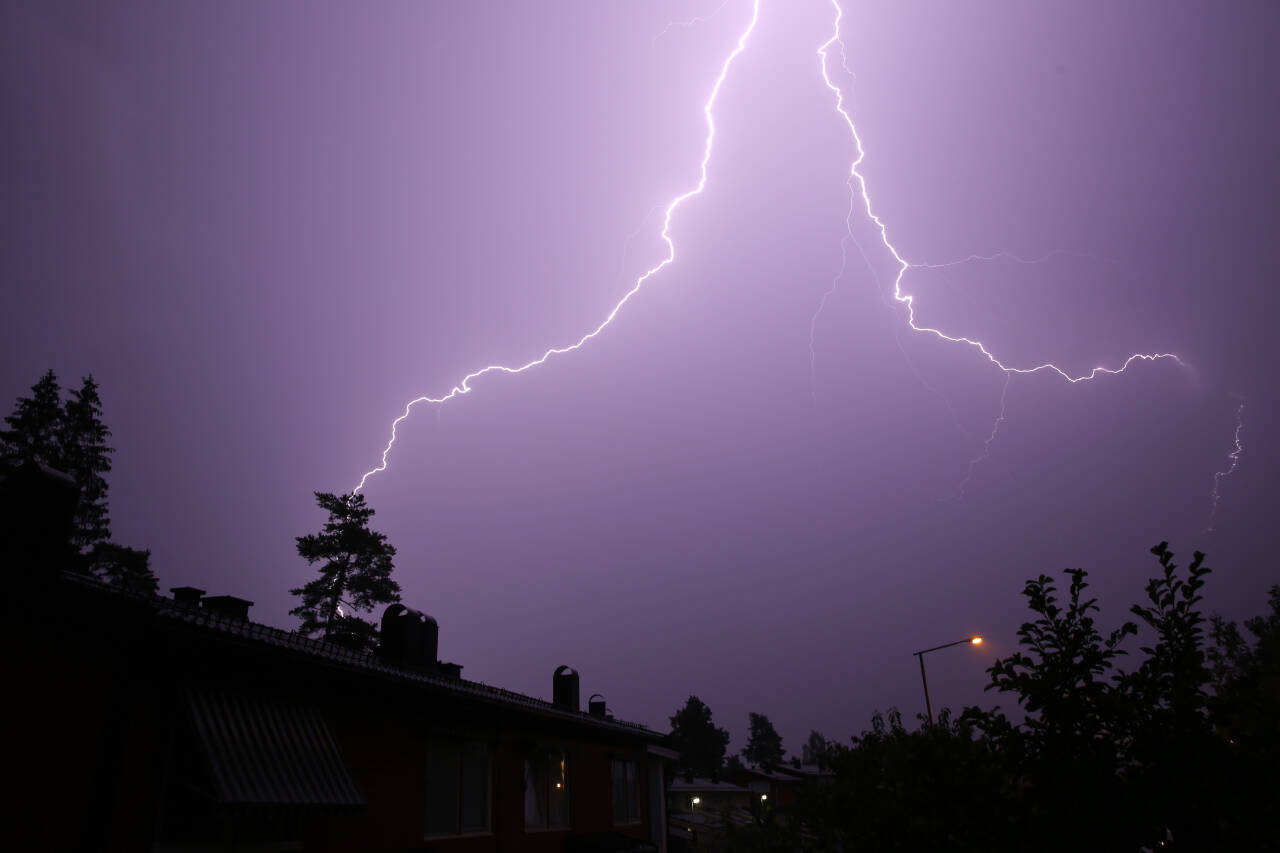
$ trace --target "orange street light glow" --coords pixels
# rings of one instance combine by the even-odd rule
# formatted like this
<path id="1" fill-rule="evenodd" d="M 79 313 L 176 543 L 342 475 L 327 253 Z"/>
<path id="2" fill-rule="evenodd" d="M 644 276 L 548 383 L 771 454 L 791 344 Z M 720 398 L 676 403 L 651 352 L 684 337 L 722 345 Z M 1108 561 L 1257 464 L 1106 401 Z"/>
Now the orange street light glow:
<path id="1" fill-rule="evenodd" d="M 983 638 L 980 636 L 976 636 L 970 639 L 971 644 L 975 645 L 979 645 L 983 642 Z"/>

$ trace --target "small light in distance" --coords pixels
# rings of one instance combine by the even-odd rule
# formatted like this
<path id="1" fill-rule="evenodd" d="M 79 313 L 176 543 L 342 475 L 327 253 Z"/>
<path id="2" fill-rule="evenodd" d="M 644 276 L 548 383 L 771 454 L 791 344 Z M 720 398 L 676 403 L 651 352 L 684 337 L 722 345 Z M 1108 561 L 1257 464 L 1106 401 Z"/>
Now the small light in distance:
<path id="1" fill-rule="evenodd" d="M 698 797 L 694 797 L 691 802 L 695 805 L 700 804 L 700 798 Z"/>
<path id="2" fill-rule="evenodd" d="M 983 638 L 980 636 L 975 636 L 970 639 L 970 643 L 973 645 L 979 645 L 983 643 Z"/>
<path id="3" fill-rule="evenodd" d="M 761 794 L 760 799 L 762 802 L 767 800 L 767 795 L 765 794 Z"/>

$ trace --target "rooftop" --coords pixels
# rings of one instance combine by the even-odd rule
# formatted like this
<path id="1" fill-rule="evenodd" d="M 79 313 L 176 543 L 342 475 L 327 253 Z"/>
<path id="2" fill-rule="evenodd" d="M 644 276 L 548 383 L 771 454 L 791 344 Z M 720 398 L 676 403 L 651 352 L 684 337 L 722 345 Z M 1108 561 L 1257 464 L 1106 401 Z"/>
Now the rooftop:
<path id="1" fill-rule="evenodd" d="M 543 716 L 562 719 L 586 726 L 618 732 L 653 740 L 662 740 L 665 736 L 640 724 L 558 707 L 551 702 L 478 682 L 441 674 L 404 669 L 385 662 L 370 652 L 360 651 L 236 617 L 181 603 L 164 596 L 124 591 L 89 576 L 65 571 L 62 579 L 89 594 L 108 596 L 129 600 L 149 608 L 157 619 L 178 628 L 200 631 L 305 657 L 330 665 L 383 677 L 492 704 L 520 708 Z"/>

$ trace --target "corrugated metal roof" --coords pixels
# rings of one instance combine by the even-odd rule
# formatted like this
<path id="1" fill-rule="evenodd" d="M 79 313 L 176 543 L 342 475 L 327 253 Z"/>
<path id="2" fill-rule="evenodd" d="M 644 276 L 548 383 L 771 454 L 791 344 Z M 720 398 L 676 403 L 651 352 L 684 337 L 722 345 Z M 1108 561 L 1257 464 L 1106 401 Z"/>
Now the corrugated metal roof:
<path id="1" fill-rule="evenodd" d="M 482 683 L 424 672 L 403 669 L 390 665 L 372 654 L 306 637 L 296 633 L 183 605 L 163 596 L 124 591 L 106 584 L 90 576 L 65 571 L 63 579 L 109 594 L 135 600 L 150 606 L 157 617 L 188 626 L 259 643 L 348 667 L 375 673 L 459 695 L 510 706 L 518 706 L 543 715 L 557 717 L 588 726 L 607 729 L 659 740 L 665 736 L 642 725 L 612 718 L 600 718 L 581 711 L 567 711 L 546 701 Z"/>
<path id="2" fill-rule="evenodd" d="M 190 689 L 185 693 L 192 723 L 206 757 L 219 803 L 228 805 L 360 806 L 364 803 L 323 717 L 314 708 L 208 690 Z"/>

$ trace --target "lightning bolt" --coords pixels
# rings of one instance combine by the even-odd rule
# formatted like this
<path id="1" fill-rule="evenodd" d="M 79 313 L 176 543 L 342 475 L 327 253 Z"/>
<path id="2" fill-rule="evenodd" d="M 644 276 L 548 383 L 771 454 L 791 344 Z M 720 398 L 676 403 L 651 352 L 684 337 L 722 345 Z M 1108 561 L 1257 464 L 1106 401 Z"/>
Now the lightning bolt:
<path id="1" fill-rule="evenodd" d="M 541 365 L 553 357 L 576 351 L 603 332 L 614 320 L 622 309 L 640 290 L 646 281 L 675 261 L 675 244 L 670 235 L 672 217 L 679 206 L 687 200 L 701 194 L 707 183 L 709 162 L 712 155 L 715 133 L 713 109 L 734 59 L 745 50 L 747 41 L 756 26 L 759 14 L 760 0 L 753 0 L 751 18 L 732 51 L 724 61 L 703 109 L 708 129 L 699 170 L 699 179 L 693 188 L 673 198 L 666 207 L 660 236 L 667 246 L 667 254 L 662 260 L 642 273 L 597 326 L 569 345 L 547 349 L 538 357 L 518 366 L 492 364 L 467 374 L 446 393 L 438 397 L 422 396 L 408 402 L 402 414 L 392 422 L 390 438 L 382 453 L 379 465 L 363 474 L 352 494 L 360 493 L 370 477 L 387 469 L 390 453 L 396 441 L 398 427 L 411 413 L 414 407 L 424 403 L 441 404 L 472 391 L 472 381 L 492 373 L 519 374 Z"/>
<path id="2" fill-rule="evenodd" d="M 847 50 L 839 32 L 845 11 L 838 0 L 831 0 L 835 14 L 832 36 L 817 49 L 822 79 L 834 97 L 836 111 L 846 124 L 857 154 L 850 166 L 849 183 L 851 194 L 859 193 L 865 213 L 877 230 L 882 244 L 897 264 L 892 293 L 893 300 L 905 307 L 908 328 L 916 332 L 928 334 L 947 342 L 966 345 L 976 350 L 1006 376 L 1001 398 L 1001 410 L 979 456 L 970 462 L 969 471 L 959 487 L 959 496 L 972 477 L 975 466 L 990 457 L 991 446 L 1006 415 L 1006 400 L 1009 380 L 1015 374 L 1054 373 L 1072 384 L 1093 380 L 1099 376 L 1121 374 L 1136 362 L 1172 361 L 1185 369 L 1189 366 L 1177 355 L 1171 352 L 1137 353 L 1128 356 L 1119 367 L 1097 366 L 1084 373 L 1073 375 L 1051 361 L 1031 366 L 1015 366 L 1002 361 L 980 340 L 966 336 L 949 334 L 938 328 L 917 324 L 913 295 L 903 292 L 902 283 L 907 271 L 914 269 L 938 269 L 968 263 L 1006 259 L 1023 264 L 1038 263 L 1056 254 L 1070 254 L 1058 249 L 1039 259 L 1027 260 L 1004 250 L 990 255 L 971 255 L 965 259 L 938 264 L 909 262 L 890 240 L 885 222 L 875 213 L 865 177 L 859 169 L 867 155 L 855 123 L 845 105 L 844 91 L 831 78 L 828 68 L 832 45 L 839 45 L 842 70 L 851 75 L 845 60 Z M 853 236 L 849 229 L 842 241 L 841 275 L 845 266 L 844 243 Z M 818 308 L 819 314 L 835 287 L 834 281 L 832 287 L 824 294 Z M 1217 480 L 1215 480 L 1215 507 L 1217 499 Z"/>
<path id="3" fill-rule="evenodd" d="M 1006 373 L 1031 374 L 1042 372 L 1053 372 L 1073 384 L 1094 379 L 1100 375 L 1114 375 L 1124 372 L 1133 362 L 1169 359 L 1184 367 L 1188 366 L 1174 353 L 1131 354 L 1117 369 L 1098 365 L 1086 373 L 1074 376 L 1051 362 L 1028 367 L 1015 367 L 1002 362 L 979 340 L 963 336 L 950 335 L 937 328 L 918 325 L 915 316 L 914 297 L 902 291 L 902 280 L 908 270 L 929 266 L 907 261 L 889 239 L 886 225 L 874 211 L 865 176 L 858 170 L 867 155 L 855 125 L 846 107 L 843 91 L 831 78 L 828 71 L 829 49 L 837 43 L 843 56 L 846 47 L 840 37 L 840 26 L 844 12 L 838 0 L 831 0 L 835 11 L 834 32 L 830 39 L 819 47 L 820 66 L 824 82 L 835 98 L 835 109 L 847 126 L 854 143 L 857 155 L 850 167 L 851 184 L 855 182 L 868 218 L 874 223 L 883 244 L 895 260 L 898 268 L 894 281 L 893 299 L 906 307 L 908 324 L 913 331 L 930 334 L 948 342 L 967 345 L 975 349 L 994 365 Z M 973 256 L 975 260 L 993 256 Z"/>
<path id="4" fill-rule="evenodd" d="M 652 43 L 654 45 L 671 30 L 677 28 L 689 28 L 709 21 L 718 15 L 721 10 L 731 1 L 729 0 L 723 0 L 711 13 L 701 16 L 696 16 L 688 20 L 682 21 L 672 21 L 668 23 L 664 29 L 653 38 Z"/>
<path id="5" fill-rule="evenodd" d="M 1218 507 L 1221 497 L 1220 489 L 1222 480 L 1232 474 L 1237 468 L 1240 457 L 1244 449 L 1241 439 L 1241 433 L 1243 429 L 1243 416 L 1245 405 L 1242 400 L 1237 409 L 1236 416 L 1236 426 L 1234 434 L 1234 448 L 1228 456 L 1230 463 L 1226 469 L 1214 473 L 1211 500 L 1211 508 L 1207 525 L 1203 531 L 1205 533 L 1213 533 Z"/>
<path id="6" fill-rule="evenodd" d="M 1007 394 L 1013 373 L 1006 371 L 1000 399 L 1000 412 L 993 424 L 992 429 L 984 443 L 982 453 L 970 461 L 966 475 L 957 488 L 954 498 L 962 498 L 966 488 L 973 476 L 977 466 L 990 458 L 991 446 L 998 434 L 1000 426 L 1005 421 L 1007 410 Z"/>

